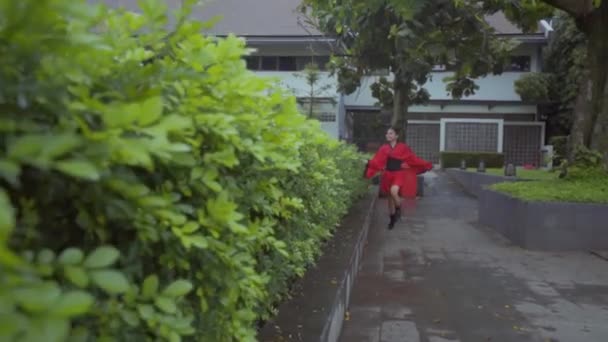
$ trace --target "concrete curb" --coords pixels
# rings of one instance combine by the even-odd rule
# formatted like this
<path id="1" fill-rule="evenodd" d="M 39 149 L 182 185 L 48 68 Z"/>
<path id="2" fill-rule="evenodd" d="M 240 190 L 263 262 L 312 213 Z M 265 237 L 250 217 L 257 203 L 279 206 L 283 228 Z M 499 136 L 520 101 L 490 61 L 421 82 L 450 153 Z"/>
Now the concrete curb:
<path id="1" fill-rule="evenodd" d="M 351 207 L 348 213 L 341 222 L 341 227 L 323 248 L 323 254 L 316 263 L 307 270 L 303 278 L 297 280 L 292 287 L 292 297 L 279 305 L 278 314 L 261 327 L 257 337 L 258 341 L 265 342 L 305 341 L 316 342 L 336 342 L 340 335 L 344 321 L 344 316 L 349 304 L 351 294 L 364 252 L 373 213 L 378 197 L 378 186 L 369 189 L 368 193 Z"/>
<path id="2" fill-rule="evenodd" d="M 341 333 L 346 310 L 349 306 L 350 297 L 364 252 L 364 248 L 367 241 L 371 219 L 378 196 L 374 196 L 367 211 L 363 225 L 352 254 L 348 269 L 344 272 L 344 276 L 340 283 L 338 290 L 327 321 L 320 336 L 319 341 L 324 342 L 337 342 Z"/>

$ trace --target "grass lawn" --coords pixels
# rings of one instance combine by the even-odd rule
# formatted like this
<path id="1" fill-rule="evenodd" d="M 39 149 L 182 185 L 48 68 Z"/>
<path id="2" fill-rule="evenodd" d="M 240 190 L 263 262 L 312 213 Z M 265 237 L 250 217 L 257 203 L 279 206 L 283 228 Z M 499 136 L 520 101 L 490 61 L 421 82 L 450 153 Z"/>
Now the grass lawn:
<path id="1" fill-rule="evenodd" d="M 517 198 L 527 201 L 558 202 L 599 203 L 608 204 L 608 176 L 586 179 L 564 180 L 555 178 L 521 182 L 501 183 L 493 185 L 492 189 L 509 194 Z"/>
<path id="2" fill-rule="evenodd" d="M 517 178 L 536 180 L 548 180 L 557 179 L 559 174 L 558 172 L 552 172 L 544 170 L 538 169 L 528 170 L 521 168 L 517 168 Z M 485 170 L 487 174 L 502 176 L 504 175 L 504 170 L 501 168 L 489 168 Z M 471 168 L 466 171 L 475 171 L 476 173 L 476 168 Z"/>
<path id="3" fill-rule="evenodd" d="M 578 179 L 558 179 L 559 173 L 558 171 L 553 172 L 539 169 L 529 170 L 518 168 L 517 173 L 518 178 L 530 180 L 528 181 L 499 183 L 490 187 L 493 189 L 526 201 L 559 202 L 594 203 L 608 204 L 608 175 L 598 175 L 593 177 Z M 487 174 L 503 176 L 505 171 L 501 168 L 489 168 L 485 170 Z M 466 171 L 476 172 L 476 168 L 470 168 Z"/>

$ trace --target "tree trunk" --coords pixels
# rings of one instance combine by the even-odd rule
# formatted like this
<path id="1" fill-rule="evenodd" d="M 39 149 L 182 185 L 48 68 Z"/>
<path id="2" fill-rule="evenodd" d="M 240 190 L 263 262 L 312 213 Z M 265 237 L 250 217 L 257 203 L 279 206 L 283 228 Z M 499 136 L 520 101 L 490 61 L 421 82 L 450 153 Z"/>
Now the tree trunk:
<path id="1" fill-rule="evenodd" d="M 585 26 L 589 40 L 589 46 L 588 51 L 590 63 L 589 65 L 593 83 L 593 87 L 591 111 L 593 124 L 589 140 L 589 147 L 599 151 L 604 155 L 604 164 L 608 168 L 608 37 L 608 1 L 603 1 L 600 7 L 593 12 L 589 17 Z"/>
<path id="2" fill-rule="evenodd" d="M 588 39 L 587 54 L 587 74 L 582 83 L 575 105 L 573 123 L 569 144 L 569 159 L 572 160 L 577 147 L 581 145 L 589 148 L 596 149 L 606 155 L 605 139 L 608 134 L 608 120 L 606 110 L 608 103 L 606 96 L 606 89 L 608 78 L 608 41 L 606 37 L 608 33 L 608 1 L 603 1 L 600 7 L 585 15 L 577 17 L 577 23 L 579 27 L 586 35 Z"/>
<path id="3" fill-rule="evenodd" d="M 393 94 L 393 106 L 391 122 L 391 126 L 396 126 L 399 120 L 400 114 L 402 110 L 401 106 L 402 100 L 401 101 L 403 91 L 396 81 L 394 81 Z"/>
<path id="4" fill-rule="evenodd" d="M 592 128 L 592 119 L 590 114 L 591 100 L 591 93 L 592 85 L 591 80 L 586 79 L 581 82 L 573 111 L 573 124 L 568 143 L 568 160 L 572 161 L 575 156 L 575 151 L 578 146 L 588 146 L 587 142 Z"/>
<path id="5" fill-rule="evenodd" d="M 391 122 L 391 126 L 400 128 L 401 131 L 400 136 L 404 141 L 405 139 L 407 127 L 407 115 L 409 104 L 409 90 L 407 87 L 408 83 L 404 82 L 402 75 L 396 73 L 393 88 L 393 110 Z"/>
<path id="6" fill-rule="evenodd" d="M 591 141 L 591 148 L 600 152 L 603 156 L 603 163 L 606 170 L 608 170 L 608 81 L 604 83 L 604 90 L 602 96 L 603 103 L 599 112 L 592 132 Z"/>

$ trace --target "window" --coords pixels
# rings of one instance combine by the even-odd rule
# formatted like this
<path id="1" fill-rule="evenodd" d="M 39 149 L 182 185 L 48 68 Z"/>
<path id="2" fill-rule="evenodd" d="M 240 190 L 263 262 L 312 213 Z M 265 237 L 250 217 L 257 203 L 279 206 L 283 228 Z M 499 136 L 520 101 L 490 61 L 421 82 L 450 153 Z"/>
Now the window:
<path id="1" fill-rule="evenodd" d="M 304 70 L 308 64 L 312 63 L 313 62 L 313 58 L 309 56 L 297 56 L 296 59 L 297 70 Z"/>
<path id="2" fill-rule="evenodd" d="M 296 71 L 297 69 L 296 57 L 279 57 L 279 68 L 277 68 L 281 71 Z"/>
<path id="3" fill-rule="evenodd" d="M 326 66 L 330 59 L 330 56 L 246 56 L 245 58 L 248 70 L 259 71 L 259 70 L 266 71 L 300 71 L 305 69 L 307 65 L 312 63 L 316 64 L 321 71 L 326 70 Z"/>
<path id="4" fill-rule="evenodd" d="M 277 70 L 277 57 L 271 56 L 262 56 L 261 59 L 261 69 L 259 70 L 269 71 L 273 71 Z"/>
<path id="5" fill-rule="evenodd" d="M 527 72 L 531 71 L 531 57 L 529 56 L 512 56 L 510 60 L 510 64 L 505 67 L 505 71 L 520 72 Z"/>
<path id="6" fill-rule="evenodd" d="M 247 69 L 252 70 L 258 70 L 259 68 L 260 59 L 259 56 L 249 56 L 245 57 Z"/>
<path id="7" fill-rule="evenodd" d="M 300 71 L 305 69 L 307 65 L 312 64 L 313 64 L 317 65 L 318 69 L 322 71 L 327 69 L 326 65 L 329 63 L 330 57 L 328 56 L 298 56 L 296 58 L 297 70 Z"/>

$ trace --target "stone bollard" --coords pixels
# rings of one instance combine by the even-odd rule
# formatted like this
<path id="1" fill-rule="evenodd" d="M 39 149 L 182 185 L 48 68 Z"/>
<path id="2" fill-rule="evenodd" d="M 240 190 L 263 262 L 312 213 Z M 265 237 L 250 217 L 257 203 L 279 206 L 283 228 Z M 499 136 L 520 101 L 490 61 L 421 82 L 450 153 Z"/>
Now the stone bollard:
<path id="1" fill-rule="evenodd" d="M 480 160 L 479 163 L 477 170 L 477 172 L 484 173 L 486 172 L 485 162 L 482 160 Z"/>
<path id="2" fill-rule="evenodd" d="M 504 171 L 504 175 L 507 177 L 516 177 L 516 170 L 515 166 L 511 163 L 510 163 L 506 165 Z"/>

